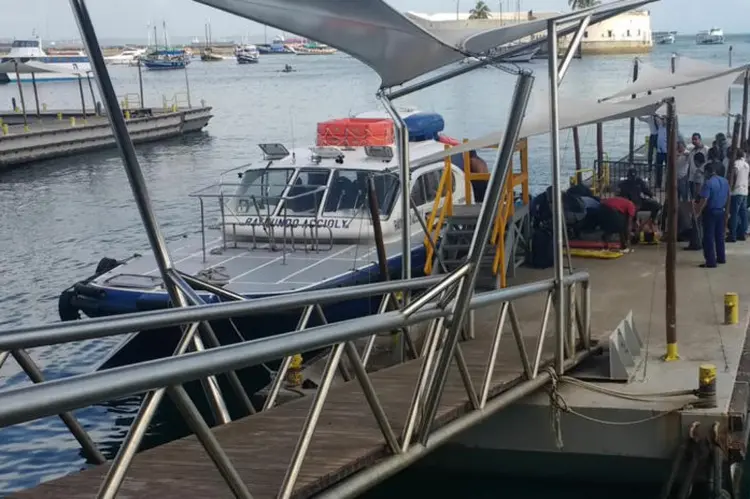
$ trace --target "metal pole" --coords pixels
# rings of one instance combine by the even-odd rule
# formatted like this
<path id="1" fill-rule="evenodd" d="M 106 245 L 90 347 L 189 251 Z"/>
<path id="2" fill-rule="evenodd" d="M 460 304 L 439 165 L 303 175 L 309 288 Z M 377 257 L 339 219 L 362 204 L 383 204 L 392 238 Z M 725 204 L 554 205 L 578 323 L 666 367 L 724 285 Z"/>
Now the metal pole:
<path id="1" fill-rule="evenodd" d="M 513 155 L 525 114 L 534 79 L 531 73 L 521 72 L 518 77 L 511 105 L 506 132 L 496 158 L 495 167 L 492 171 L 484 200 L 480 212 L 467 256 L 467 262 L 470 267 L 469 272 L 459 283 L 450 329 L 447 333 L 443 349 L 435 367 L 435 373 L 429 390 L 420 431 L 420 440 L 423 444 L 427 442 L 446 382 L 451 361 L 454 357 L 459 336 L 475 286 L 479 267 L 505 186 Z"/>
<path id="2" fill-rule="evenodd" d="M 59 414 L 60 418 L 81 446 L 84 454 L 87 459 L 96 464 L 102 464 L 106 462 L 106 458 L 100 452 L 91 438 L 73 415 L 72 412 L 64 412 Z M 24 371 L 33 383 L 44 383 L 45 379 L 42 372 L 33 361 L 25 350 L 19 349 L 12 352 L 14 358 L 18 364 Z"/>
<path id="3" fill-rule="evenodd" d="M 677 313 L 676 306 L 676 262 L 678 215 L 677 204 L 676 148 L 677 134 L 676 119 L 676 107 L 673 97 L 667 103 L 667 115 L 669 136 L 668 163 L 667 171 L 669 186 L 667 204 L 667 236 L 668 234 L 665 268 L 666 288 L 666 346 L 667 350 L 664 360 L 671 361 L 679 359 L 677 343 L 676 317 Z"/>
<path id="4" fill-rule="evenodd" d="M 188 64 L 186 63 L 184 67 L 185 80 L 186 86 L 187 100 L 188 108 L 190 109 L 192 108 L 191 101 L 190 87 L 189 83 L 188 72 Z"/>
<path id="5" fill-rule="evenodd" d="M 558 83 L 562 81 L 579 47 L 591 20 L 591 16 L 587 16 L 580 21 L 580 22 L 576 32 L 568 46 L 562 62 L 560 63 L 558 71 Z M 550 58 L 557 60 L 558 55 L 556 53 L 555 56 L 550 55 Z"/>
<path id="6" fill-rule="evenodd" d="M 252 499 L 252 496 L 236 469 L 210 429 L 206 424 L 198 410 L 182 386 L 168 387 L 168 393 L 179 411 L 204 448 L 236 498 Z"/>
<path id="7" fill-rule="evenodd" d="M 153 212 L 145 182 L 126 123 L 118 102 L 117 97 L 107 70 L 103 55 L 84 0 L 69 0 L 75 17 L 95 75 L 113 131 L 114 136 L 122 157 L 131 188 L 151 247 L 157 264 L 172 302 L 177 306 L 188 306 L 187 302 L 169 277 L 168 270 L 172 268 L 172 262 L 164 239 Z M 165 392 L 163 388 L 147 395 L 139 413 L 99 490 L 98 498 L 114 498 L 121 485 L 124 475 Z M 185 330 L 174 355 L 183 354 L 195 337 L 198 324 L 193 324 Z M 79 87 L 84 108 L 82 84 L 79 74 Z"/>
<path id="8" fill-rule="evenodd" d="M 86 120 L 87 114 L 85 99 L 81 75 L 79 72 L 78 77 L 79 90 L 81 102 L 81 107 L 82 111 L 83 119 Z"/>
<path id="9" fill-rule="evenodd" d="M 743 87 L 742 115 L 741 127 L 740 140 L 739 142 L 741 146 L 747 137 L 748 119 L 748 103 L 749 99 L 750 79 L 750 71 L 746 70 L 744 74 Z"/>
<path id="10" fill-rule="evenodd" d="M 18 68 L 18 61 L 14 59 L 14 63 L 17 85 L 21 102 L 24 124 L 24 130 L 26 131 L 28 126 L 28 122 L 27 117 L 25 102 L 20 76 Z"/>
<path id="11" fill-rule="evenodd" d="M 35 73 L 31 72 L 32 81 L 32 85 L 35 101 L 37 118 L 41 117 L 37 86 L 35 77 Z"/>
<path id="12" fill-rule="evenodd" d="M 629 162 L 631 165 L 634 163 L 635 141 L 635 118 L 631 117 L 629 121 Z M 633 82 L 637 81 L 638 77 L 639 69 L 639 59 L 635 57 L 633 67 Z M 632 100 L 636 98 L 636 94 L 632 94 L 631 96 Z"/>
<path id="13" fill-rule="evenodd" d="M 731 111 L 732 95 L 731 86 L 727 92 L 727 128 L 726 135 L 728 136 L 731 131 Z M 728 52 L 728 65 L 731 69 L 733 63 L 732 59 L 733 51 L 733 46 L 730 45 Z"/>
<path id="14" fill-rule="evenodd" d="M 409 157 L 409 139 L 408 130 L 403 120 L 391 101 L 383 95 L 380 95 L 387 111 L 393 120 L 396 134 L 400 172 L 401 194 L 401 217 L 403 218 L 401 227 L 402 249 L 402 279 L 407 280 L 411 278 L 411 236 L 410 197 L 411 189 Z M 408 303 L 408 292 L 404 292 L 404 304 Z"/>
<path id="15" fill-rule="evenodd" d="M 94 114 L 98 116 L 98 109 L 96 103 L 96 98 L 95 93 L 93 88 L 93 84 L 91 78 L 91 71 L 87 72 L 86 77 L 92 99 L 92 106 L 94 110 Z"/>
<path id="16" fill-rule="evenodd" d="M 563 218 L 562 195 L 560 181 L 559 121 L 558 108 L 558 67 L 554 57 L 550 57 L 548 65 L 550 92 L 550 113 L 551 125 L 550 130 L 551 144 L 552 186 L 553 200 L 553 229 L 555 242 L 554 261 L 554 272 L 555 288 L 554 297 L 555 307 L 556 349 L 556 370 L 559 375 L 563 373 L 564 358 L 565 318 L 564 298 L 565 288 L 563 283 L 564 271 L 564 256 L 563 252 L 565 223 Z M 557 54 L 557 27 L 555 21 L 548 21 L 548 54 Z"/>
<path id="17" fill-rule="evenodd" d="M 137 61 L 139 85 L 140 107 L 141 109 L 145 108 L 144 97 L 143 85 L 142 68 L 142 61 L 139 55 Z"/>

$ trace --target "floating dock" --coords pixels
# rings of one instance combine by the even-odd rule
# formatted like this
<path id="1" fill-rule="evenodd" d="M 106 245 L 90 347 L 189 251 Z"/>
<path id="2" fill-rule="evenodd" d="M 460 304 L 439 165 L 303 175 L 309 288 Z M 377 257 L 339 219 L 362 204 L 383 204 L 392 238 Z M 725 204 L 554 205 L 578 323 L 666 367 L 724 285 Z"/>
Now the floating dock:
<path id="1" fill-rule="evenodd" d="M 635 252 L 614 260 L 574 259 L 574 266 L 588 267 L 591 277 L 591 328 L 605 352 L 613 331 L 631 313 L 643 346 L 628 370 L 630 382 L 592 381 L 591 359 L 597 358 L 608 367 L 607 354 L 591 356 L 570 373 L 599 388 L 629 394 L 632 398 L 612 396 L 560 379 L 555 392 L 566 405 L 560 413 L 560 449 L 550 422 L 550 394 L 540 391 L 502 410 L 449 441 L 419 464 L 507 473 L 562 476 L 575 469 L 591 477 L 591 462 L 600 473 L 626 473 L 621 461 L 650 472 L 633 479 L 664 480 L 676 451 L 695 421 L 705 432 L 718 422 L 720 436 L 732 462 L 743 459 L 747 437 L 748 391 L 741 366 L 749 313 L 750 284 L 735 278 L 750 272 L 750 245 L 728 245 L 728 264 L 709 270 L 699 268 L 701 253 L 681 251 L 678 256 L 678 337 L 681 359 L 664 363 L 664 249 L 657 246 L 637 246 Z M 357 383 L 340 383 L 331 389 L 291 498 L 309 497 L 322 492 L 333 498 L 368 467 L 381 466 L 389 454 Z M 276 498 L 312 400 L 309 396 L 212 430 L 255 498 Z M 194 436 L 139 453 L 120 492 L 123 497 L 179 497 L 191 494 L 213 498 L 233 496 Z M 401 431 L 422 358 L 370 374 L 394 430 Z M 476 311 L 475 338 L 461 344 L 475 386 L 481 382 L 491 345 L 499 307 Z M 92 497 L 107 470 L 105 465 L 38 486 L 14 497 Z M 510 325 L 506 323 L 489 397 L 496 398 L 525 379 Z M 436 426 L 444 427 L 472 412 L 456 366 L 451 372 Z M 544 294 L 514 301 L 528 352 L 534 352 L 543 317 Z M 677 397 L 648 395 L 697 389 L 699 368 L 703 363 L 717 366 L 717 403 L 715 408 L 695 409 L 696 397 L 689 394 Z M 738 292 L 742 304 L 739 325 L 723 325 L 724 292 Z M 549 278 L 549 270 L 520 269 L 512 285 Z M 553 328 L 549 326 L 542 356 L 542 366 L 552 360 Z M 539 465 L 553 461 L 555 466 Z"/>
<path id="2" fill-rule="evenodd" d="M 96 116 L 93 112 L 84 117 L 81 111 L 63 110 L 52 110 L 27 115 L 26 119 L 20 112 L 0 112 L 2 128 L 0 132 L 0 171 L 12 168 L 35 161 L 112 148 L 116 145 L 109 121 L 106 116 Z M 201 106 L 189 108 L 185 107 L 147 108 L 126 110 L 127 124 L 131 139 L 135 144 L 167 139 L 202 130 L 208 123 L 212 116 L 212 107 Z"/>

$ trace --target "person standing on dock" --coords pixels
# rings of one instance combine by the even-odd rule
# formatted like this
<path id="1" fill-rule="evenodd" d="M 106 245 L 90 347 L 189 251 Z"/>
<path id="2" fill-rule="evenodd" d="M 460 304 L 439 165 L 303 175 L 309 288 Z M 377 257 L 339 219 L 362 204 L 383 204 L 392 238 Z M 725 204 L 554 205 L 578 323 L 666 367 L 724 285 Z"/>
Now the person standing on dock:
<path id="1" fill-rule="evenodd" d="M 701 188 L 696 206 L 696 212 L 701 215 L 703 226 L 703 248 L 705 263 L 700 267 L 709 268 L 714 268 L 719 264 L 726 264 L 725 241 L 725 209 L 729 200 L 730 190 L 729 184 L 726 178 L 715 174 L 713 165 L 708 164 L 704 166 L 705 180 Z"/>
<path id="2" fill-rule="evenodd" d="M 693 147 L 689 155 L 689 183 L 691 199 L 696 199 L 703 181 L 703 164 L 708 154 L 708 148 L 703 144 L 701 134 L 696 132 L 692 136 L 691 140 Z M 696 157 L 699 153 L 701 156 L 703 161 L 699 164 L 697 164 Z"/>
<path id="3" fill-rule="evenodd" d="M 750 183 L 750 166 L 746 161 L 744 152 L 740 148 L 736 154 L 736 158 L 730 170 L 731 201 L 730 202 L 729 225 L 729 233 L 727 238 L 727 242 L 746 241 L 746 234 L 748 227 L 747 199 L 748 193 L 748 187 Z"/>
<path id="4" fill-rule="evenodd" d="M 647 159 L 649 170 L 651 170 L 653 166 L 653 155 L 657 148 L 658 136 L 658 123 L 660 118 L 656 115 L 645 117 L 638 117 L 638 120 L 648 124 L 650 133 L 648 143 Z"/>
<path id="5" fill-rule="evenodd" d="M 679 201 L 684 202 L 689 200 L 689 155 L 684 140 L 679 140 L 677 144 L 677 153 L 676 164 L 678 180 L 678 191 Z"/>

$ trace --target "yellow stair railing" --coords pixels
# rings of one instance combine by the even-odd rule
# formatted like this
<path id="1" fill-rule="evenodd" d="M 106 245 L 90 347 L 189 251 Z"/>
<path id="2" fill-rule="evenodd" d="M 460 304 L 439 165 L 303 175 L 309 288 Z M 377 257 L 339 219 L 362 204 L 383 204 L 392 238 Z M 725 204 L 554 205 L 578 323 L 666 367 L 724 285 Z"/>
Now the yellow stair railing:
<path id="1" fill-rule="evenodd" d="M 515 151 L 520 155 L 520 172 L 515 172 L 512 164 L 495 220 L 491 241 L 496 248 L 493 264 L 493 274 L 497 276 L 500 271 L 501 286 L 506 287 L 506 273 L 505 233 L 508 221 L 512 219 L 515 212 L 515 198 L 519 186 L 521 200 L 524 205 L 528 205 L 530 199 L 529 186 L 528 159 L 528 143 L 526 139 L 522 139 L 517 143 Z M 427 225 L 430 233 L 425 236 L 426 258 L 424 270 L 426 274 L 430 274 L 433 268 L 434 252 L 430 239 L 436 245 L 446 217 L 452 215 L 453 199 L 452 166 L 449 156 L 446 160 L 433 208 L 428 218 Z M 472 173 L 470 167 L 470 152 L 463 153 L 465 203 L 468 205 L 473 203 L 472 181 L 489 181 L 490 173 Z M 495 144 L 490 148 L 498 148 Z"/>

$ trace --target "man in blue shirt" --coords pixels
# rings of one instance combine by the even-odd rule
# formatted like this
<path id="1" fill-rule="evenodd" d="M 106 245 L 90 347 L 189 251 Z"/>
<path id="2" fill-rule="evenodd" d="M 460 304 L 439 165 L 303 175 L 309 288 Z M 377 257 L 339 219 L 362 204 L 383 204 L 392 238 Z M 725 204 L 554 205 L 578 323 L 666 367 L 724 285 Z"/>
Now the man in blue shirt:
<path id="1" fill-rule="evenodd" d="M 706 164 L 704 168 L 704 181 L 699 194 L 699 200 L 696 205 L 696 211 L 702 215 L 703 231 L 703 248 L 705 263 L 700 267 L 714 268 L 719 264 L 726 264 L 725 241 L 725 210 L 729 199 L 730 191 L 728 181 L 724 177 L 717 175 L 712 164 Z"/>

